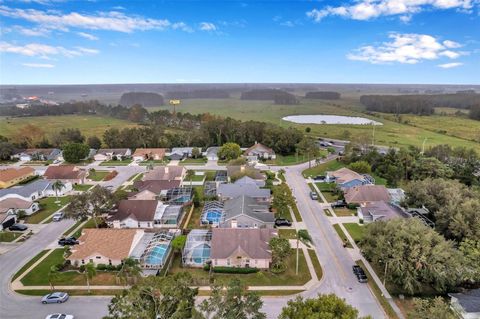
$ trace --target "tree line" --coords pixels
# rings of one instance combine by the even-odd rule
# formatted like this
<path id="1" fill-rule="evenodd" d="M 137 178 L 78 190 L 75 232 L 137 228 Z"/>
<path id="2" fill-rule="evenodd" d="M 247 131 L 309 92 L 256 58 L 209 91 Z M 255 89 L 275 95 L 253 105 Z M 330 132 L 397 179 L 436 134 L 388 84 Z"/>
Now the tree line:
<path id="1" fill-rule="evenodd" d="M 160 94 L 149 92 L 128 92 L 121 95 L 119 104 L 125 106 L 129 107 L 137 104 L 146 107 L 159 106 L 164 105 L 164 97 Z"/>
<path id="2" fill-rule="evenodd" d="M 377 112 L 400 114 L 408 114 L 429 115 L 434 113 L 434 107 L 446 107 L 462 109 L 469 109 L 476 105 L 480 105 L 480 94 L 462 93 L 456 94 L 444 94 L 422 95 L 364 95 L 360 97 L 360 102 L 365 105 L 367 110 Z"/>
<path id="3" fill-rule="evenodd" d="M 307 92 L 305 95 L 305 98 L 310 99 L 317 99 L 332 100 L 336 100 L 340 99 L 341 94 L 337 92 L 331 91 L 315 91 L 311 92 Z"/>
<path id="4" fill-rule="evenodd" d="M 300 103 L 294 94 L 289 93 L 282 90 L 274 89 L 254 89 L 249 91 L 244 92 L 240 95 L 242 100 L 272 100 L 275 104 L 288 105 L 295 105 Z"/>
<path id="5" fill-rule="evenodd" d="M 227 90 L 215 89 L 199 89 L 201 90 L 181 91 L 171 91 L 166 93 L 165 95 L 167 99 L 192 99 L 196 98 L 205 99 L 225 99 L 230 98 L 230 94 Z"/>

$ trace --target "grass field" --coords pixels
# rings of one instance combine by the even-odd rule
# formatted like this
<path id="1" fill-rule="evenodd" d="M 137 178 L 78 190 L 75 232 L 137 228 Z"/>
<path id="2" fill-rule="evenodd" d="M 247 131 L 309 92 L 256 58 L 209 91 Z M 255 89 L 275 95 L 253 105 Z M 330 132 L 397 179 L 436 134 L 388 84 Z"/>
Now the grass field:
<path id="1" fill-rule="evenodd" d="M 87 178 L 93 181 L 101 181 L 110 173 L 109 171 L 105 171 L 95 170 L 96 171 L 92 171 L 89 173 Z"/>
<path id="2" fill-rule="evenodd" d="M 21 236 L 24 233 L 18 232 L 4 231 L 0 231 L 0 242 L 11 242 Z"/>
<path id="3" fill-rule="evenodd" d="M 27 217 L 26 218 L 26 223 L 38 224 L 39 223 L 59 209 L 68 203 L 70 199 L 70 196 L 66 196 L 62 197 L 58 197 L 59 203 L 56 203 L 57 199 L 56 197 L 52 197 L 44 198 L 39 200 L 40 207 L 39 211 Z"/>
<path id="4" fill-rule="evenodd" d="M 0 117 L 0 134 L 9 137 L 13 137 L 21 126 L 32 124 L 38 126 L 45 131 L 47 137 L 53 133 L 59 131 L 64 128 L 78 128 L 86 137 L 95 135 L 99 137 L 102 137 L 104 131 L 110 128 L 117 128 L 132 127 L 137 126 L 131 122 L 108 117 L 89 115 L 65 115 L 61 116 L 53 116 L 31 117 L 12 118 Z"/>
<path id="5" fill-rule="evenodd" d="M 354 240 L 357 243 L 363 239 L 364 234 L 365 230 L 365 226 L 360 225 L 356 223 L 343 223 L 344 226 L 350 235 Z"/>
<path id="6" fill-rule="evenodd" d="M 189 112 L 195 114 L 208 112 L 214 114 L 242 120 L 254 120 L 277 124 L 284 127 L 291 126 L 298 128 L 304 131 L 307 126 L 311 128 L 311 135 L 343 139 L 347 138 L 346 134 L 351 137 L 362 136 L 372 137 L 372 126 L 354 125 L 335 125 L 297 124 L 283 121 L 282 117 L 290 115 L 300 115 L 319 114 L 361 116 L 373 119 L 381 122 L 385 125 L 375 127 L 375 143 L 382 145 L 388 145 L 397 147 L 410 145 L 421 146 L 425 138 L 427 138 L 427 147 L 438 144 L 449 144 L 457 146 L 473 147 L 480 151 L 480 144 L 465 139 L 446 135 L 435 130 L 445 130 L 445 126 L 452 131 L 457 131 L 449 120 L 454 119 L 456 123 L 466 126 L 473 124 L 469 132 L 475 131 L 474 127 L 480 127 L 480 122 L 466 119 L 444 116 L 436 121 L 432 121 L 436 128 L 432 130 L 427 126 L 419 125 L 413 126 L 393 121 L 382 117 L 390 117 L 390 115 L 379 114 L 378 117 L 367 116 L 363 111 L 363 107 L 357 97 L 351 98 L 346 97 L 336 101 L 308 100 L 302 99 L 299 105 L 275 105 L 270 101 L 250 101 L 235 99 L 191 99 L 183 100 L 178 110 L 182 112 Z M 152 111 L 160 109 L 170 109 L 169 105 L 148 109 Z M 412 116 L 423 119 L 428 117 Z M 459 133 L 454 135 L 464 137 Z M 480 140 L 477 135 L 476 141 Z"/>
<path id="7" fill-rule="evenodd" d="M 76 191 L 86 191 L 90 189 L 93 185 L 89 184 L 75 184 L 77 185 L 73 185 L 73 189 Z"/>
<path id="8" fill-rule="evenodd" d="M 48 252 L 48 250 L 44 250 L 42 251 L 30 260 L 24 265 L 22 267 L 17 273 L 13 276 L 12 281 L 19 277 L 22 274 L 38 260 L 44 255 Z"/>
<path id="9" fill-rule="evenodd" d="M 345 243 L 346 243 L 346 247 L 351 248 L 352 248 L 352 246 L 348 240 L 345 234 L 340 227 L 340 225 L 338 224 L 334 224 L 333 226 L 338 235 L 344 244 Z"/>
<path id="10" fill-rule="evenodd" d="M 314 266 L 315 270 L 318 280 L 322 280 L 321 279 L 323 275 L 323 271 L 320 263 L 316 253 L 314 250 L 310 249 L 308 249 L 308 253 L 311 259 Z"/>

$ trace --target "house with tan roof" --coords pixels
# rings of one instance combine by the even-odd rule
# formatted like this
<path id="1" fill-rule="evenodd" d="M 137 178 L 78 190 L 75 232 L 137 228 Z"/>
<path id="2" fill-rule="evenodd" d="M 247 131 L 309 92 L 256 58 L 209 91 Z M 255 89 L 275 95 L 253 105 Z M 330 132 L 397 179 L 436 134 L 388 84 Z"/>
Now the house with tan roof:
<path id="1" fill-rule="evenodd" d="M 346 167 L 344 167 L 334 171 L 328 172 L 325 181 L 328 182 L 335 182 L 339 188 L 345 189 L 356 186 L 362 185 L 373 184 L 375 183 L 374 179 L 370 176 L 366 174 L 360 174 Z"/>
<path id="2" fill-rule="evenodd" d="M 15 185 L 23 181 L 28 179 L 36 174 L 34 169 L 30 167 L 23 167 L 21 168 L 8 168 L 0 170 L 0 189 L 10 187 Z"/>
<path id="3" fill-rule="evenodd" d="M 178 180 L 167 181 L 163 180 L 150 180 L 146 181 L 138 181 L 134 182 L 133 186 L 136 191 L 129 193 L 129 200 L 153 200 L 166 196 L 167 192 L 172 189 L 176 188 L 180 186 L 180 181 Z"/>
<path id="4" fill-rule="evenodd" d="M 238 228 L 234 229 L 220 228 L 214 228 L 212 231 L 210 257 L 213 267 L 219 266 L 230 267 L 248 267 L 264 269 L 268 269 L 272 261 L 271 251 L 269 245 L 270 239 L 277 235 L 276 230 L 264 228 L 260 229 L 244 229 Z"/>
<path id="5" fill-rule="evenodd" d="M 145 181 L 153 180 L 166 181 L 171 181 L 176 180 L 182 182 L 186 175 L 187 171 L 184 166 L 157 166 L 145 174 L 142 180 Z"/>
<path id="6" fill-rule="evenodd" d="M 0 213 L 7 213 L 16 214 L 20 212 L 20 211 L 24 211 L 26 215 L 31 215 L 39 210 L 39 204 L 36 202 L 26 200 L 17 198 L 8 198 L 6 199 L 0 200 Z"/>
<path id="7" fill-rule="evenodd" d="M 80 168 L 73 165 L 61 165 L 59 166 L 49 166 L 44 174 L 44 178 L 48 180 L 60 180 L 63 182 L 68 182 L 72 184 L 84 184 L 87 173 L 84 169 L 80 169 Z"/>
<path id="8" fill-rule="evenodd" d="M 254 145 L 244 151 L 244 155 L 250 157 L 250 156 L 255 157 L 258 159 L 275 159 L 276 155 L 274 151 L 270 148 L 260 143 L 256 142 Z"/>
<path id="9" fill-rule="evenodd" d="M 56 160 L 62 153 L 60 149 L 54 148 L 31 148 L 27 149 L 21 150 L 12 155 L 12 158 L 18 159 L 21 161 L 43 161 Z"/>
<path id="10" fill-rule="evenodd" d="M 386 187 L 382 185 L 361 185 L 346 189 L 344 193 L 345 202 L 348 204 L 366 205 L 366 203 L 383 201 L 388 202 L 390 201 L 390 196 Z"/>
<path id="11" fill-rule="evenodd" d="M 157 160 L 161 160 L 165 157 L 166 149 L 162 148 L 137 148 L 133 154 L 132 156 L 134 161 Z"/>
<path id="12" fill-rule="evenodd" d="M 122 261 L 130 256 L 134 249 L 141 241 L 144 234 L 144 230 L 138 229 L 113 229 L 101 228 L 99 229 L 83 229 L 82 234 L 78 239 L 80 244 L 71 247 L 72 254 L 67 258 L 75 265 L 82 265 L 91 262 L 95 265 L 101 264 L 112 265 L 120 265 Z"/>

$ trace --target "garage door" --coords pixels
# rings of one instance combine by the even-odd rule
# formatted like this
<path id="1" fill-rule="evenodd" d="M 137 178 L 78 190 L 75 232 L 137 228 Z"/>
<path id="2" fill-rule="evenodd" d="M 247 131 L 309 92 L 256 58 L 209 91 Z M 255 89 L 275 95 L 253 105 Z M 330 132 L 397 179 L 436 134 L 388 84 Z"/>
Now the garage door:
<path id="1" fill-rule="evenodd" d="M 15 218 L 11 218 L 6 221 L 2 223 L 3 229 L 6 229 L 15 223 Z"/>

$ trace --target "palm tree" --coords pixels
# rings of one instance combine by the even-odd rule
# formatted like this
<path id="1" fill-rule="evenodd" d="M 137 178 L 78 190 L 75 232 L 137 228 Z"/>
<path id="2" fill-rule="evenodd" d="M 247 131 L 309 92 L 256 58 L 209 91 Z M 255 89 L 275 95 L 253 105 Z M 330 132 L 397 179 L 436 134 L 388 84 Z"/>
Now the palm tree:
<path id="1" fill-rule="evenodd" d="M 52 265 L 48 273 L 48 278 L 51 290 L 53 291 L 55 289 L 54 284 L 54 280 L 58 278 L 59 271 L 56 265 Z"/>
<path id="2" fill-rule="evenodd" d="M 56 197 L 56 203 L 58 203 L 59 202 L 58 197 L 58 192 L 62 190 L 62 189 L 66 187 L 64 183 L 60 180 L 56 180 L 52 185 L 52 189 L 55 191 Z"/>
<path id="3" fill-rule="evenodd" d="M 141 269 L 139 265 L 138 261 L 135 260 L 131 258 L 126 258 L 123 262 L 123 264 L 121 269 L 119 273 L 119 276 L 124 279 L 125 286 L 128 282 L 128 278 L 135 278 L 135 282 L 141 272 Z"/>
<path id="4" fill-rule="evenodd" d="M 88 293 L 90 293 L 90 279 L 91 279 L 97 274 L 96 271 L 95 265 L 91 262 L 87 263 L 85 266 L 84 274 L 85 273 L 88 290 Z"/>

